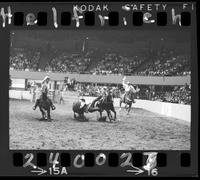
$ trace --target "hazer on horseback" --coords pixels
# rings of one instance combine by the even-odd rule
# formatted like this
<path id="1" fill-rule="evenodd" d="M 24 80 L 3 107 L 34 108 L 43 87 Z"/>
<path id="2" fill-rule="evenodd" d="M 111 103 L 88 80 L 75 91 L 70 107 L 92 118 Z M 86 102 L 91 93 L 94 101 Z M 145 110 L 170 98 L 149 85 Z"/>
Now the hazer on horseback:
<path id="1" fill-rule="evenodd" d="M 42 81 L 41 86 L 41 90 L 39 98 L 37 98 L 34 106 L 33 109 L 34 111 L 39 105 L 39 108 L 42 114 L 42 119 L 49 119 L 49 120 L 51 119 L 50 114 L 50 107 L 53 110 L 57 109 L 56 108 L 53 104 L 51 100 L 48 96 L 48 95 L 50 88 L 50 80 L 49 76 L 46 76 Z M 46 113 L 47 111 L 47 115 Z"/>
<path id="2" fill-rule="evenodd" d="M 50 77 L 48 76 L 44 76 L 46 77 L 42 80 L 41 87 L 41 93 L 40 97 L 36 99 L 35 106 L 34 104 L 33 110 L 35 110 L 39 104 L 40 98 L 41 100 L 44 94 L 48 95 L 50 88 Z M 49 99 L 47 95 L 48 102 L 49 100 L 50 104 L 51 107 L 53 111 L 54 110 L 56 109 L 52 102 L 50 98 Z"/>
<path id="3" fill-rule="evenodd" d="M 138 87 L 136 90 L 130 83 L 130 82 L 125 83 L 126 77 L 124 77 L 122 81 L 122 84 L 125 91 L 125 93 L 120 96 L 120 111 L 121 109 L 121 104 L 123 103 L 125 104 L 125 108 L 127 111 L 127 113 L 129 113 L 131 109 L 132 105 L 132 103 L 135 103 L 134 96 L 135 93 L 139 91 Z"/>
<path id="4" fill-rule="evenodd" d="M 97 90 L 97 91 L 99 95 L 96 99 L 92 102 L 91 107 L 94 107 L 96 102 L 97 102 L 97 105 L 100 104 L 101 101 L 106 100 L 108 99 L 106 99 L 108 95 L 108 90 L 106 86 L 102 87 L 102 88 Z"/>

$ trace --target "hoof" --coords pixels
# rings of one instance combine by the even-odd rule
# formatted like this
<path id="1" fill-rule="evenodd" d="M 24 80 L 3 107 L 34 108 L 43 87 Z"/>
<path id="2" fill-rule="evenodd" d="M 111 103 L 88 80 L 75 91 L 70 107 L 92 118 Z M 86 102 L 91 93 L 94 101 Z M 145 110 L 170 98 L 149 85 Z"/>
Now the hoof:
<path id="1" fill-rule="evenodd" d="M 36 110 L 36 107 L 31 108 L 34 110 Z"/>
<path id="2" fill-rule="evenodd" d="M 98 119 L 98 121 L 103 122 L 105 122 L 107 118 L 108 117 L 102 117 Z"/>
<path id="3" fill-rule="evenodd" d="M 83 121 L 88 121 L 88 120 L 85 116 L 83 117 L 78 116 L 74 117 L 74 119 L 80 121 L 80 122 L 82 121 L 85 122 Z"/>
<path id="4" fill-rule="evenodd" d="M 52 106 L 52 110 L 55 110 L 57 108 L 54 106 Z"/>

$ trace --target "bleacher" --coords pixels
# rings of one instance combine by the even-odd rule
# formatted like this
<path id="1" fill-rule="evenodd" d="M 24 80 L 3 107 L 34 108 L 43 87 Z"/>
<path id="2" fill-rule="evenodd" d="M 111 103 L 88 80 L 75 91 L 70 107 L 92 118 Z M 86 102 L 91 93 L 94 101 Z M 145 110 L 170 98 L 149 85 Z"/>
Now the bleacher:
<path id="1" fill-rule="evenodd" d="M 156 76 L 177 76 L 190 75 L 191 72 L 190 67 L 190 57 L 187 55 L 181 55 L 177 54 L 173 51 L 169 50 L 159 50 L 153 55 L 136 55 L 131 57 L 118 54 L 119 53 L 112 53 L 93 51 L 89 51 L 84 54 L 70 54 L 64 52 L 49 59 L 43 56 L 41 58 L 41 53 L 37 51 L 30 51 L 23 49 L 18 49 L 16 48 L 12 50 L 10 58 L 10 68 L 13 70 L 38 71 L 55 72 L 59 72 L 64 73 L 68 72 L 72 73 L 91 74 L 99 75 L 118 74 L 125 75 Z M 40 61 L 44 62 L 44 58 L 46 58 L 46 65 L 40 66 Z"/>

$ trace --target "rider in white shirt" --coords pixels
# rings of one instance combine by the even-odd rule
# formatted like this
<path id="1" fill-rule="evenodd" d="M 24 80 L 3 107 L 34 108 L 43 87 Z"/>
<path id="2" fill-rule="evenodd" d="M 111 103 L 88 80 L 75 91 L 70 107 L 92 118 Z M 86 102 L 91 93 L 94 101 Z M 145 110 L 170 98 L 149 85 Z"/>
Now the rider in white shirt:
<path id="1" fill-rule="evenodd" d="M 50 78 L 51 77 L 47 76 L 42 80 L 41 87 L 41 93 L 40 97 L 41 97 L 42 93 L 44 93 L 48 94 L 49 90 L 51 89 L 50 84 Z M 33 110 L 35 110 L 38 105 L 39 101 L 40 98 L 39 98 L 36 100 L 35 106 L 34 104 Z M 53 111 L 54 110 L 56 109 L 51 100 L 51 99 L 48 98 L 51 103 L 51 107 Z"/>
<path id="2" fill-rule="evenodd" d="M 136 93 L 136 92 L 135 88 L 131 85 L 129 81 L 126 83 L 125 84 L 126 77 L 124 77 L 122 81 L 123 89 L 124 87 L 125 92 L 124 99 L 126 95 L 130 92 Z"/>
<path id="3" fill-rule="evenodd" d="M 125 89 L 125 92 L 133 91 L 135 94 L 136 91 L 134 87 L 130 84 L 130 82 L 125 83 L 126 77 L 124 77 L 122 81 L 123 88 Z"/>

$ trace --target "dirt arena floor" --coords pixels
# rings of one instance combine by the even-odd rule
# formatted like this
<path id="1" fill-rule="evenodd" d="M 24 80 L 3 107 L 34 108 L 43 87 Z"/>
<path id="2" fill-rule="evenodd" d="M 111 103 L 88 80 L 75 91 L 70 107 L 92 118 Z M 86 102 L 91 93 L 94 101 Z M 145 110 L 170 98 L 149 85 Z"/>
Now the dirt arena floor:
<path id="1" fill-rule="evenodd" d="M 41 116 L 39 109 L 32 111 L 33 103 L 28 101 L 10 100 L 10 118 L 9 123 L 10 129 L 9 128 L 10 137 L 10 149 L 45 149 L 64 150 L 77 149 L 100 150 L 190 150 L 190 124 L 184 121 L 159 115 L 139 108 L 133 108 L 129 116 L 123 110 L 119 112 L 119 108 L 116 108 L 117 114 L 117 121 L 111 124 L 108 119 L 104 122 L 98 121 L 99 115 L 98 113 L 86 114 L 86 117 L 90 120 L 87 122 L 82 122 L 74 120 L 72 110 L 72 102 L 65 102 L 65 105 L 56 104 L 56 110 L 51 112 L 53 120 L 48 122 L 40 120 Z"/>

